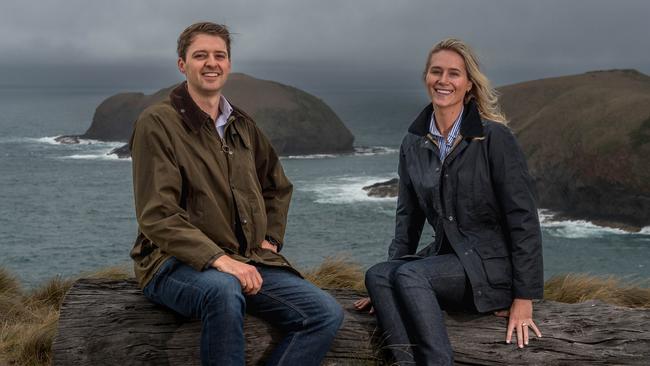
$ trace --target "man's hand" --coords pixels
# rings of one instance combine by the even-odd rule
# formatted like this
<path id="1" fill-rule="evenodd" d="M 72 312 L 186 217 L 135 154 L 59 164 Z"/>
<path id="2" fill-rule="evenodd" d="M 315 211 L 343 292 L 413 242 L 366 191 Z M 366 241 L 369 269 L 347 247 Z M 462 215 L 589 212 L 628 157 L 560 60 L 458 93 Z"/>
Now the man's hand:
<path id="1" fill-rule="evenodd" d="M 529 343 L 529 326 L 533 330 L 538 337 L 543 337 L 532 318 L 533 309 L 532 300 L 524 299 L 514 299 L 509 311 L 509 319 L 507 328 L 506 343 L 510 343 L 513 332 L 516 328 L 518 348 L 522 348 Z M 504 312 L 498 312 L 494 314 L 498 316 L 503 316 Z"/>
<path id="2" fill-rule="evenodd" d="M 239 280 L 244 294 L 249 295 L 255 295 L 260 289 L 263 281 L 261 276 L 256 267 L 233 259 L 226 255 L 223 255 L 214 261 L 211 266 L 222 272 L 231 274 Z"/>
<path id="3" fill-rule="evenodd" d="M 273 244 L 271 244 L 268 240 L 264 239 L 261 243 L 260 246 L 261 248 L 270 250 L 274 252 L 275 253 L 277 253 L 277 247 Z"/>

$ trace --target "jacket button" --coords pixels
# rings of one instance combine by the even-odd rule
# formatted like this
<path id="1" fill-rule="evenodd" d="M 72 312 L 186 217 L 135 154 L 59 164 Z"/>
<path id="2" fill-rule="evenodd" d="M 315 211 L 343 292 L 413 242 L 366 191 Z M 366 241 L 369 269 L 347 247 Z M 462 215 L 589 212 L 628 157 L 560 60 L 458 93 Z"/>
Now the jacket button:
<path id="1" fill-rule="evenodd" d="M 246 219 L 242 219 L 242 224 L 245 224 L 243 225 L 247 224 L 247 220 Z"/>
<path id="2" fill-rule="evenodd" d="M 445 174 L 445 178 L 448 178 L 448 174 Z"/>
<path id="3" fill-rule="evenodd" d="M 449 221 L 453 221 L 454 220 L 453 216 L 449 216 L 448 219 Z"/>
<path id="4" fill-rule="evenodd" d="M 482 296 L 482 291 L 480 290 L 478 290 L 477 293 L 478 296 Z"/>
<path id="5" fill-rule="evenodd" d="M 436 168 L 435 170 L 437 173 L 440 169 L 441 168 Z"/>

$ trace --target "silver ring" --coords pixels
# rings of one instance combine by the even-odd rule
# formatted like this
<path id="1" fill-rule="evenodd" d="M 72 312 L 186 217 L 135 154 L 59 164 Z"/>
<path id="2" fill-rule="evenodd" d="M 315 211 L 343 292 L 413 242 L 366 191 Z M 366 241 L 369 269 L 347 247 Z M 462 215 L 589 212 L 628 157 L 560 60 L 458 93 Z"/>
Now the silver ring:
<path id="1" fill-rule="evenodd" d="M 525 327 L 529 326 L 528 325 L 527 323 L 522 323 L 521 325 Z"/>

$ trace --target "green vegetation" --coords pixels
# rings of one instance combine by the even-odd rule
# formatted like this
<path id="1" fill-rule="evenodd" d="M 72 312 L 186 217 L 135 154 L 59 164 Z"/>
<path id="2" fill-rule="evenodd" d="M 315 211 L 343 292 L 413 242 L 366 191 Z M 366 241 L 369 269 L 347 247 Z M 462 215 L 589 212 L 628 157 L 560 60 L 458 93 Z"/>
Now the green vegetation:
<path id="1" fill-rule="evenodd" d="M 51 364 L 50 352 L 52 343 L 56 330 L 60 307 L 64 296 L 73 283 L 74 279 L 53 278 L 34 290 L 26 291 L 21 288 L 18 280 L 7 271 L 0 267 L 0 364 L 36 366 Z M 545 299 L 550 300 L 572 303 L 595 299 L 621 306 L 644 308 L 650 308 L 650 288 L 641 283 L 632 283 L 613 277 L 599 277 L 580 274 L 568 274 L 550 278 L 545 285 Z M 344 288 L 365 291 L 363 280 L 363 268 L 342 258 L 328 258 L 318 267 L 303 272 L 306 278 L 322 288 Z M 113 267 L 91 274 L 86 274 L 78 277 L 124 279 L 133 276 L 125 267 Z"/>

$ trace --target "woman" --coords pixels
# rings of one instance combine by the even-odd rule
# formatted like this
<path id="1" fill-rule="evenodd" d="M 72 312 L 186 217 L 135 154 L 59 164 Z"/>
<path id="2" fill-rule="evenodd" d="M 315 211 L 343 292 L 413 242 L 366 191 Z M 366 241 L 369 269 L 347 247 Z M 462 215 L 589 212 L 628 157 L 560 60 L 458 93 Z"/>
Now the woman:
<path id="1" fill-rule="evenodd" d="M 543 296 L 543 275 L 541 233 L 533 193 L 533 182 L 528 172 L 524 156 L 498 107 L 496 92 L 479 68 L 476 56 L 464 42 L 456 39 L 446 39 L 434 46 L 429 55 L 423 77 L 431 102 L 420 114 L 409 128 L 400 148 L 399 172 L 400 182 L 396 216 L 395 236 L 389 248 L 389 261 L 372 266 L 366 274 L 366 284 L 370 297 L 356 301 L 357 309 L 369 308 L 372 303 L 384 335 L 382 342 L 388 348 L 398 364 L 415 363 L 421 365 L 453 365 L 453 354 L 444 323 L 442 309 L 487 312 L 508 309 L 495 314 L 509 317 L 505 341 L 509 343 L 515 330 L 519 348 L 529 343 L 529 327 L 538 337 L 542 335 L 533 320 L 532 300 Z M 416 254 L 417 248 L 425 220 L 434 228 L 435 242 Z"/>

